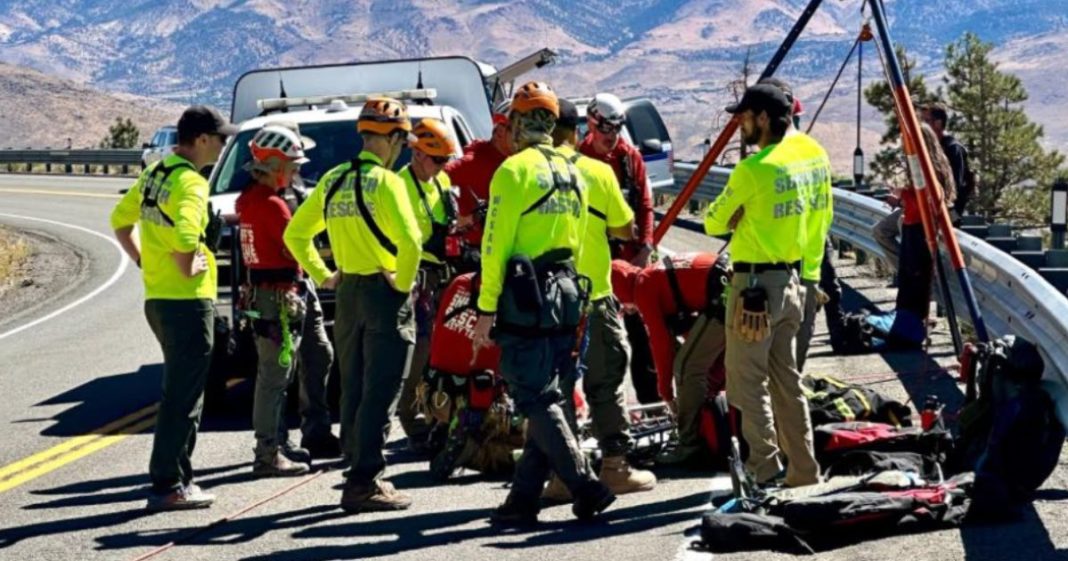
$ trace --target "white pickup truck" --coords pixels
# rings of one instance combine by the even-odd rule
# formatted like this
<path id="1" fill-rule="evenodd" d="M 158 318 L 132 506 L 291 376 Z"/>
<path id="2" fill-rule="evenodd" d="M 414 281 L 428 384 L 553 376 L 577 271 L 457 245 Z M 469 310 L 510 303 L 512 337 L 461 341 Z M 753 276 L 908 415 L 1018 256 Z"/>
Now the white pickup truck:
<path id="1" fill-rule="evenodd" d="M 250 158 L 248 143 L 257 131 L 270 122 L 285 121 L 299 124 L 301 134 L 315 140 L 316 146 L 307 153 L 310 160 L 300 171 L 305 188 L 311 188 L 330 169 L 357 156 L 363 144 L 356 128 L 356 122 L 364 101 L 372 95 L 386 95 L 404 100 L 414 123 L 431 116 L 444 121 L 456 141 L 458 157 L 464 147 L 476 138 L 489 138 L 492 133 L 492 107 L 509 96 L 517 77 L 552 62 L 554 52 L 543 49 L 501 70 L 465 57 L 451 57 L 255 70 L 242 76 L 235 85 L 231 119 L 240 126 L 238 134 L 228 143 L 210 174 L 212 210 L 226 215 L 233 214 L 236 198 L 251 179 L 243 167 Z M 236 227 L 224 227 L 218 253 L 220 310 L 240 332 L 239 322 L 235 322 L 234 298 L 243 277 Z M 208 390 L 209 401 L 218 403 L 225 389 L 225 377 L 213 375 Z M 334 294 L 324 291 L 320 294 L 328 327 L 333 324 Z M 234 336 L 238 353 L 248 353 L 249 338 L 240 333 Z M 406 164 L 411 152 L 406 148 L 396 167 Z M 324 235 L 321 246 L 324 257 L 330 258 Z M 232 362 L 247 365 L 247 359 Z"/>

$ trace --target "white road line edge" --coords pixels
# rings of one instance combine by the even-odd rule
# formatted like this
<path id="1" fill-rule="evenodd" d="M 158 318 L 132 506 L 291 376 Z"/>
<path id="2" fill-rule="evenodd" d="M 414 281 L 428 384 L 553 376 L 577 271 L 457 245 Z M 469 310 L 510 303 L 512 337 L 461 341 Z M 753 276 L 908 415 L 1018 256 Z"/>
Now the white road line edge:
<path id="1" fill-rule="evenodd" d="M 38 222 L 69 228 L 89 234 L 105 240 L 115 247 L 120 257 L 120 264 L 118 268 L 106 282 L 81 298 L 61 308 L 21 326 L 0 334 L 0 340 L 4 339 L 48 321 L 94 298 L 115 283 L 124 274 L 130 261 L 116 240 L 98 232 L 80 226 L 52 220 L 16 214 L 0 213 L 0 217 L 5 217 Z"/>

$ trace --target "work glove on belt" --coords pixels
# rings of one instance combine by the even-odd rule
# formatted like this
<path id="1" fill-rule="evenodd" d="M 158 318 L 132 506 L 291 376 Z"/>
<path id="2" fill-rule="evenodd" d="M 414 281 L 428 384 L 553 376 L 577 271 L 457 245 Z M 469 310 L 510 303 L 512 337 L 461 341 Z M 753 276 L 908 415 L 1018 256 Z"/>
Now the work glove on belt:
<path id="1" fill-rule="evenodd" d="M 739 295 L 741 302 L 734 308 L 733 328 L 743 341 L 751 343 L 761 342 L 770 335 L 770 314 L 768 310 L 768 296 L 766 290 L 759 286 L 752 286 L 741 291 Z"/>

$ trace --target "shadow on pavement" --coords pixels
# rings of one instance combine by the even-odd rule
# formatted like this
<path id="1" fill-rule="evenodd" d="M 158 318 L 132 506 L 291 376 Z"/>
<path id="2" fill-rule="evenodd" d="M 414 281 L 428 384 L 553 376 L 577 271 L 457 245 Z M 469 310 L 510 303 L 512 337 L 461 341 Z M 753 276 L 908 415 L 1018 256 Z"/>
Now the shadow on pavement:
<path id="1" fill-rule="evenodd" d="M 86 495 L 103 491 L 137 486 L 147 488 L 150 483 L 147 472 L 143 474 L 134 474 L 108 478 L 82 481 L 50 488 L 31 491 L 32 495 Z M 211 479 L 204 479 L 211 476 L 236 470 L 250 466 L 250 462 L 241 462 L 222 466 L 194 469 L 198 484 L 213 484 Z"/>
<path id="2" fill-rule="evenodd" d="M 249 542 L 262 537 L 270 532 L 303 527 L 320 523 L 345 516 L 334 504 L 313 506 L 291 511 L 237 519 L 216 527 L 195 526 L 184 528 L 166 528 L 147 531 L 136 531 L 100 537 L 96 539 L 101 549 L 108 550 L 136 548 L 155 548 L 172 542 L 179 543 L 182 547 L 197 546 L 223 546 Z"/>
<path id="3" fill-rule="evenodd" d="M 526 535 L 526 539 L 517 544 L 491 543 L 486 546 L 504 549 L 521 549 L 578 542 L 649 531 L 671 524 L 694 519 L 694 510 L 707 506 L 707 493 L 697 493 L 687 497 L 607 511 L 596 523 L 582 524 L 574 521 L 548 522 L 526 531 L 501 530 L 488 524 L 489 508 L 479 508 L 361 520 L 359 515 L 347 516 L 334 505 L 321 505 L 280 513 L 273 513 L 238 519 L 216 527 L 194 527 L 130 532 L 97 538 L 101 550 L 156 547 L 174 541 L 184 546 L 221 546 L 250 542 L 272 532 L 296 529 L 291 538 L 301 540 L 301 545 L 293 550 L 245 558 L 251 560 L 317 560 L 352 559 L 385 556 L 472 540 L 485 540 L 500 536 Z M 71 529 L 96 527 L 127 522 L 132 512 L 120 517 L 90 517 Z M 356 538 L 375 541 L 342 545 L 317 546 L 308 544 L 310 539 L 350 540 Z M 459 528 L 473 523 L 480 523 L 476 528 Z M 55 534 L 65 530 L 43 528 Z M 342 519 L 352 522 L 335 523 Z"/>
<path id="4" fill-rule="evenodd" d="M 245 558 L 245 561 L 276 561 L 287 560 L 320 561 L 388 556 L 415 550 L 423 550 L 475 539 L 484 540 L 499 536 L 527 535 L 521 543 L 490 543 L 485 546 L 503 549 L 528 549 L 534 547 L 580 542 L 648 531 L 667 525 L 695 519 L 695 510 L 707 506 L 707 493 L 698 493 L 688 497 L 608 511 L 596 523 L 584 524 L 572 520 L 543 523 L 529 530 L 501 530 L 488 524 L 489 508 L 469 509 L 308 528 L 292 535 L 297 539 L 346 539 L 355 536 L 394 538 L 388 541 L 380 539 L 374 542 L 344 545 L 314 546 L 304 541 L 299 549 Z M 478 527 L 448 530 L 453 527 L 481 522 Z"/>
<path id="5" fill-rule="evenodd" d="M 1061 561 L 1068 560 L 1068 549 L 1057 549 L 1052 541 L 1049 531 L 1031 504 L 1024 511 L 1022 520 L 1014 523 L 994 525 L 966 525 L 960 529 L 960 533 L 966 561 L 998 561 L 1014 559 L 1025 559 L 1029 561 Z M 1064 491 L 1049 490 L 1063 495 Z"/>
<path id="6" fill-rule="evenodd" d="M 81 532 L 122 525 L 150 514 L 142 508 L 134 508 L 125 510 L 75 518 L 70 518 L 31 524 L 17 527 L 0 529 L 0 549 L 10 547 L 28 538 L 45 538 L 52 536 Z"/>
<path id="7" fill-rule="evenodd" d="M 74 405 L 51 418 L 55 422 L 40 433 L 45 436 L 65 437 L 92 434 L 109 423 L 152 404 L 158 400 L 162 373 L 162 364 L 143 365 L 138 371 L 96 378 L 40 403 L 35 406 Z M 115 396 L 122 396 L 122 400 L 116 400 Z"/>
<path id="8" fill-rule="evenodd" d="M 104 504 L 145 500 L 150 486 L 150 481 L 147 474 L 122 477 L 70 485 L 59 488 L 31 491 L 32 495 L 72 495 L 65 497 L 28 505 L 22 508 L 28 510 L 93 506 Z M 254 479 L 250 467 L 252 462 L 247 462 L 220 467 L 196 470 L 196 483 L 206 489 L 210 489 L 221 486 L 245 483 Z M 81 488 L 95 488 L 95 491 L 83 491 L 71 490 Z M 105 492 L 99 492 L 104 489 L 118 489 L 123 487 L 127 489 Z M 113 486 L 101 487 L 112 482 Z"/>

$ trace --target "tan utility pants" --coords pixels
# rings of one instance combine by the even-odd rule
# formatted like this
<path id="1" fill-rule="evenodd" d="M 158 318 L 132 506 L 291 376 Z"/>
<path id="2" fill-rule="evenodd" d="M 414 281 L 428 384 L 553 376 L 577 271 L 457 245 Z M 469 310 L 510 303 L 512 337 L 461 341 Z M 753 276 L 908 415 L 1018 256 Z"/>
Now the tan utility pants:
<path id="1" fill-rule="evenodd" d="M 741 411 L 742 434 L 749 446 L 749 455 L 746 466 L 759 482 L 770 481 L 781 471 L 780 446 L 788 461 L 786 480 L 787 486 L 800 486 L 817 483 L 819 478 L 819 468 L 814 456 L 812 427 L 796 364 L 793 345 L 802 319 L 803 292 L 797 275 L 794 271 L 778 270 L 755 275 L 755 284 L 767 290 L 771 329 L 769 336 L 762 341 L 753 343 L 742 341 L 733 323 L 734 309 L 742 304 L 740 295 L 749 285 L 753 275 L 735 272 L 731 283 L 732 295 L 728 302 L 725 364 L 727 377 L 727 394 L 729 403 Z"/>
<path id="2" fill-rule="evenodd" d="M 673 367 L 673 371 L 676 388 L 676 396 L 679 442 L 680 447 L 694 449 L 703 447 L 700 432 L 700 415 L 708 394 L 710 372 L 724 351 L 725 343 L 725 330 L 723 324 L 717 319 L 702 313 L 692 327 L 684 343 L 676 355 Z"/>

